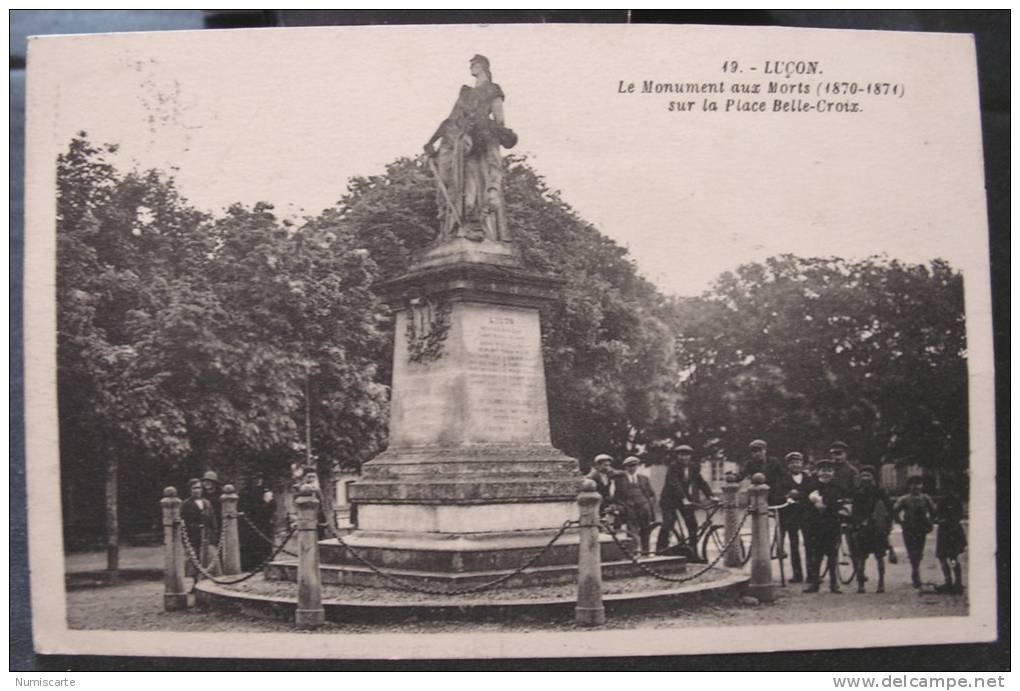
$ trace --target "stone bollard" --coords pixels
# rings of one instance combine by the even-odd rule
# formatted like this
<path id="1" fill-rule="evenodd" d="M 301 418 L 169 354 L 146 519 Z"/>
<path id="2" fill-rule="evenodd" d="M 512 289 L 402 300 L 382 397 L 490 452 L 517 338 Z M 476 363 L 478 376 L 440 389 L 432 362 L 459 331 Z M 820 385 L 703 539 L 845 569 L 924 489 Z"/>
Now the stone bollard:
<path id="1" fill-rule="evenodd" d="M 220 497 L 223 530 L 222 535 L 223 543 L 223 553 L 222 574 L 227 575 L 241 574 L 240 545 L 239 541 L 237 508 L 238 504 L 238 496 L 233 485 L 228 484 L 223 487 L 223 492 Z"/>
<path id="2" fill-rule="evenodd" d="M 762 602 L 771 602 L 774 598 L 770 552 L 770 532 L 768 502 L 767 495 L 769 488 L 762 473 L 755 473 L 751 479 L 752 485 L 749 490 L 749 504 L 751 512 L 752 533 L 751 546 L 751 573 L 748 594 Z"/>
<path id="3" fill-rule="evenodd" d="M 180 512 L 182 501 L 178 498 L 176 488 L 166 487 L 160 502 L 162 511 L 164 532 L 165 576 L 164 609 L 168 611 L 187 609 L 187 591 L 185 587 L 185 555 L 181 532 L 184 528 L 180 520 Z"/>
<path id="4" fill-rule="evenodd" d="M 605 624 L 605 613 L 602 598 L 602 575 L 599 536 L 599 508 L 602 496 L 596 491 L 596 486 L 593 480 L 585 479 L 582 483 L 580 492 L 577 499 L 579 511 L 578 593 L 575 611 L 575 624 L 579 626 L 599 626 Z"/>
<path id="5" fill-rule="evenodd" d="M 726 481 L 722 488 L 725 527 L 724 528 L 724 535 L 726 542 L 729 546 L 726 551 L 724 558 L 724 566 L 732 568 L 740 568 L 743 563 L 739 539 L 734 539 L 734 535 L 740 528 L 740 517 L 738 509 L 737 496 L 740 486 L 735 480 L 735 476 L 727 472 Z"/>
<path id="6" fill-rule="evenodd" d="M 316 628 L 324 623 L 324 610 L 322 604 L 322 590 L 317 529 L 319 501 L 315 494 L 315 486 L 305 483 L 299 490 L 299 495 L 294 502 L 297 508 L 298 556 L 298 599 L 295 617 L 295 625 L 307 628 Z"/>

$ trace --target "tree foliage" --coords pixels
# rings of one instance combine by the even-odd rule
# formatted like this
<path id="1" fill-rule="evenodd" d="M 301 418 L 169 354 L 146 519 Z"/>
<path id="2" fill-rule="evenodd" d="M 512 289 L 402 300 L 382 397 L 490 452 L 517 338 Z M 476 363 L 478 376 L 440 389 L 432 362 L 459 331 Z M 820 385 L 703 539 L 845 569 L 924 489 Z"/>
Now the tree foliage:
<path id="1" fill-rule="evenodd" d="M 823 457 L 834 438 L 848 441 L 862 461 L 907 461 L 934 468 L 965 468 L 967 459 L 967 381 L 962 277 L 943 261 L 936 260 L 927 265 L 911 265 L 879 257 L 858 261 L 824 258 L 805 259 L 787 255 L 748 265 L 722 275 L 703 297 L 676 301 L 675 322 L 683 388 L 684 432 L 700 442 L 716 444 L 738 458 L 752 437 L 767 438 L 778 451 L 801 450 Z"/>
<path id="2" fill-rule="evenodd" d="M 279 478 L 304 449 L 305 414 L 311 410 L 313 448 L 322 459 L 354 465 L 375 452 L 383 439 L 386 417 L 386 389 L 375 381 L 373 359 L 383 343 L 376 325 L 380 310 L 370 290 L 376 268 L 366 254 L 322 218 L 299 228 L 275 217 L 272 205 L 232 206 L 217 220 L 194 210 L 177 192 L 172 179 L 157 172 L 119 174 L 109 160 L 113 147 L 97 147 L 81 134 L 58 160 L 58 376 L 62 464 L 72 483 L 96 471 L 110 453 L 131 460 L 129 475 L 150 475 L 179 481 L 208 467 L 235 479 L 260 471 Z"/>

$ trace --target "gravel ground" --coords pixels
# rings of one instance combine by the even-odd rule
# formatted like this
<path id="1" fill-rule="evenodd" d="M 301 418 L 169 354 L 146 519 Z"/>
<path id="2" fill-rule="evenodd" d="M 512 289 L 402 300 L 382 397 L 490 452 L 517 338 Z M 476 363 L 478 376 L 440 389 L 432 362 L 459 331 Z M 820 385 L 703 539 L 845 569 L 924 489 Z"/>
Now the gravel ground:
<path id="1" fill-rule="evenodd" d="M 903 617 L 962 616 L 968 613 L 968 597 L 917 593 L 909 583 L 909 568 L 902 559 L 900 565 L 887 567 L 887 593 L 855 594 L 853 587 L 845 587 L 843 594 L 804 594 L 800 585 L 777 588 L 776 602 L 767 605 L 749 606 L 728 601 L 654 614 L 647 613 L 611 616 L 606 628 L 615 629 L 770 624 L 894 619 Z M 74 590 L 67 593 L 69 627 L 81 629 L 271 632 L 297 632 L 296 628 L 286 623 L 196 610 L 168 613 L 162 610 L 162 582 L 133 582 L 108 587 Z M 419 621 L 413 617 L 398 624 L 327 624 L 319 632 L 368 633 L 398 632 L 413 633 L 442 632 L 551 631 L 574 629 L 571 621 L 544 621 L 522 618 L 511 621 Z M 934 540 L 930 539 L 921 577 L 928 582 L 941 582 L 940 571 L 931 554 Z M 869 592 L 874 590 L 874 566 L 869 564 Z"/>

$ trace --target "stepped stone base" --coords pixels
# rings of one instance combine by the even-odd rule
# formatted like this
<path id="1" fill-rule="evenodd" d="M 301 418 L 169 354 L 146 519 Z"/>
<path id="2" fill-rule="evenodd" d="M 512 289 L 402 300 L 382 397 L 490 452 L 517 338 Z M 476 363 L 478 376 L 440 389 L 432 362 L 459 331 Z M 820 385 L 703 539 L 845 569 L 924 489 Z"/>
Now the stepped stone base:
<path id="1" fill-rule="evenodd" d="M 387 568 L 382 572 L 409 585 L 449 592 L 489 583 L 512 572 L 512 570 L 482 571 L 467 573 L 439 573 Z M 388 589 L 396 587 L 393 582 L 365 566 L 347 564 L 341 565 L 330 564 L 321 566 L 322 583 L 326 585 L 344 585 Z M 515 588 L 567 584 L 577 582 L 577 565 L 533 566 L 501 583 L 500 588 Z M 642 561 L 658 573 L 676 576 L 684 574 L 687 568 L 686 559 L 682 557 L 657 557 Z M 639 577 L 645 574 L 628 559 L 603 564 L 602 575 L 605 580 Z M 266 567 L 265 575 L 268 580 L 297 582 L 297 562 L 292 560 L 274 562 Z"/>
<path id="2" fill-rule="evenodd" d="M 391 532 L 358 530 L 344 537 L 344 541 L 362 557 L 377 567 L 453 575 L 515 569 L 545 547 L 556 534 L 556 529 L 497 533 L 460 533 L 456 534 Z M 570 529 L 557 540 L 533 566 L 577 566 L 578 537 L 576 529 Z M 320 541 L 320 562 L 325 565 L 362 565 L 335 540 Z M 623 560 L 624 556 L 607 534 L 600 537 L 603 562 Z"/>

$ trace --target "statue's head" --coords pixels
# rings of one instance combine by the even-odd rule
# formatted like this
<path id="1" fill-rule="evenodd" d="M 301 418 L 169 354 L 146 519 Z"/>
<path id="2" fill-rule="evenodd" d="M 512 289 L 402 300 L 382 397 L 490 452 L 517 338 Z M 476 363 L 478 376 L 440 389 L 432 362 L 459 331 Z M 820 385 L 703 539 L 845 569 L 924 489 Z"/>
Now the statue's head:
<path id="1" fill-rule="evenodd" d="M 492 81 L 492 77 L 489 59 L 482 55 L 476 54 L 469 62 L 472 76 L 478 76 L 477 70 L 483 70 L 488 80 Z"/>

